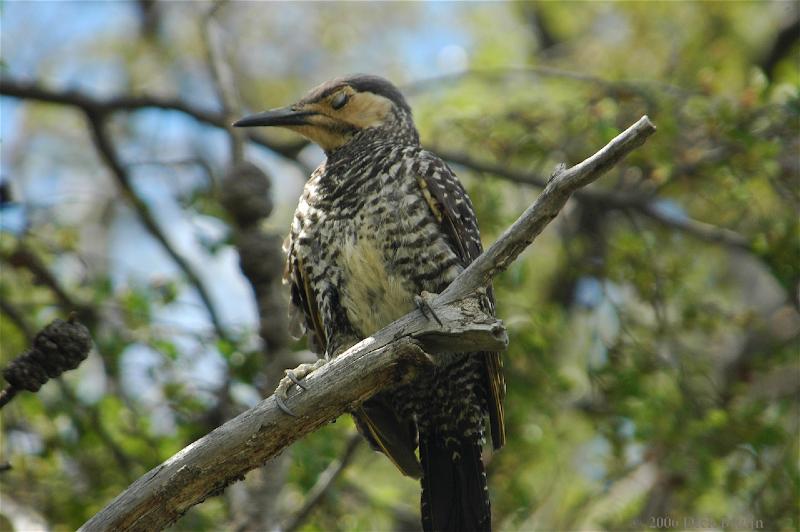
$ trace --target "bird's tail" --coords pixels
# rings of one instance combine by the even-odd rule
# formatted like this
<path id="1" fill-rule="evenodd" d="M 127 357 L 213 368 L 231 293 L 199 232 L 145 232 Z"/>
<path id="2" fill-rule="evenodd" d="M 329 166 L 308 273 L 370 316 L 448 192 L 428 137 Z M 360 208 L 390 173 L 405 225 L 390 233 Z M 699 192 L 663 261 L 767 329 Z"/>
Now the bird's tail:
<path id="1" fill-rule="evenodd" d="M 431 437 L 420 435 L 419 449 L 423 475 L 421 481 L 422 487 L 421 504 L 422 524 L 425 531 L 447 532 L 466 531 L 491 531 L 491 517 L 489 495 L 486 477 L 481 457 L 481 446 L 475 438 Z"/>

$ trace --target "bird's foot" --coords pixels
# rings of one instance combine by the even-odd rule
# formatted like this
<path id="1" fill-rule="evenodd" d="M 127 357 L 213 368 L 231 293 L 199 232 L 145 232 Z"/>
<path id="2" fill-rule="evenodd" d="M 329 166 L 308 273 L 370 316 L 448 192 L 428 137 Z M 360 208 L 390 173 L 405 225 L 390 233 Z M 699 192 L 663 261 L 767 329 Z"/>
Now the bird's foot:
<path id="1" fill-rule="evenodd" d="M 440 327 L 444 325 L 435 312 L 432 305 L 433 301 L 437 295 L 423 290 L 420 294 L 415 296 L 414 300 L 417 307 L 426 318 L 430 320 L 432 318 L 437 322 Z"/>
<path id="2" fill-rule="evenodd" d="M 286 414 L 295 417 L 296 415 L 286 404 L 289 389 L 294 385 L 303 390 L 308 389 L 302 382 L 303 379 L 326 363 L 326 359 L 321 359 L 312 364 L 304 363 L 293 369 L 287 369 L 285 372 L 286 376 L 280 381 L 274 393 L 278 407 Z"/>

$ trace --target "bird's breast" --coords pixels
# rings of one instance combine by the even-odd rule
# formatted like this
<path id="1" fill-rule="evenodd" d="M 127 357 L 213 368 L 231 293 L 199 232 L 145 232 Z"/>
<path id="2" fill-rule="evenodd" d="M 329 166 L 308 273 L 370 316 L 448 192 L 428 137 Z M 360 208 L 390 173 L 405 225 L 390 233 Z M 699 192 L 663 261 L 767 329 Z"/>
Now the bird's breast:
<path id="1" fill-rule="evenodd" d="M 340 296 L 350 322 L 356 330 L 364 336 L 369 335 L 414 309 L 415 291 L 408 278 L 394 271 L 387 262 L 381 244 L 378 239 L 364 231 L 346 239 L 340 253 L 340 265 L 343 281 Z"/>

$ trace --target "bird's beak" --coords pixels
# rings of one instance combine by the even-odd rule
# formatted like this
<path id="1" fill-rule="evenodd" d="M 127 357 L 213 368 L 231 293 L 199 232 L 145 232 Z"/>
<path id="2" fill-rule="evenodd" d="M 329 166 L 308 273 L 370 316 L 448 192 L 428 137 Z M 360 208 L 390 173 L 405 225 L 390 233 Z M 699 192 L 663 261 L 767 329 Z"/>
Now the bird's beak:
<path id="1" fill-rule="evenodd" d="M 311 122 L 307 119 L 316 113 L 312 111 L 293 109 L 293 106 L 280 108 L 271 110 L 245 117 L 233 123 L 234 127 L 274 126 L 296 126 L 309 125 Z"/>

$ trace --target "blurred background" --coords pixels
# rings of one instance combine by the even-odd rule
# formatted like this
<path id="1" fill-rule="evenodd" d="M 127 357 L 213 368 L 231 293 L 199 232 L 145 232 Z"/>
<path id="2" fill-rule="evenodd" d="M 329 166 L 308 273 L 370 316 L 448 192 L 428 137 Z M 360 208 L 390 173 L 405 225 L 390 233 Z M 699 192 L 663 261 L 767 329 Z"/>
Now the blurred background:
<path id="1" fill-rule="evenodd" d="M 512 340 L 506 356 L 508 445 L 500 452 L 486 454 L 496 530 L 572 530 L 674 528 L 704 522 L 710 529 L 797 530 L 800 481 L 798 458 L 800 203 L 800 10 L 795 2 L 288 3 L 244 2 L 218 3 L 142 0 L 128 2 L 2 2 L 0 214 L 0 367 L 27 348 L 36 330 L 73 311 L 92 333 L 96 347 L 82 365 L 34 393 L 20 393 L 2 412 L 1 473 L 0 530 L 75 529 L 149 469 L 270 393 L 283 369 L 311 358 L 304 342 L 287 337 L 280 245 L 306 177 L 324 155 L 289 132 L 257 131 L 247 138 L 233 136 L 225 126 L 242 114 L 291 103 L 311 87 L 334 76 L 359 72 L 383 75 L 401 87 L 413 107 L 424 145 L 440 154 L 460 176 L 475 203 L 485 244 L 489 243 L 532 202 L 557 163 L 579 163 L 644 113 L 660 128 L 647 144 L 570 203 L 530 249 L 495 281 L 499 312 Z M 359 440 L 348 416 L 295 444 L 275 461 L 190 511 L 173 526 L 178 530 L 402 530 L 418 528 L 418 486 Z"/>

